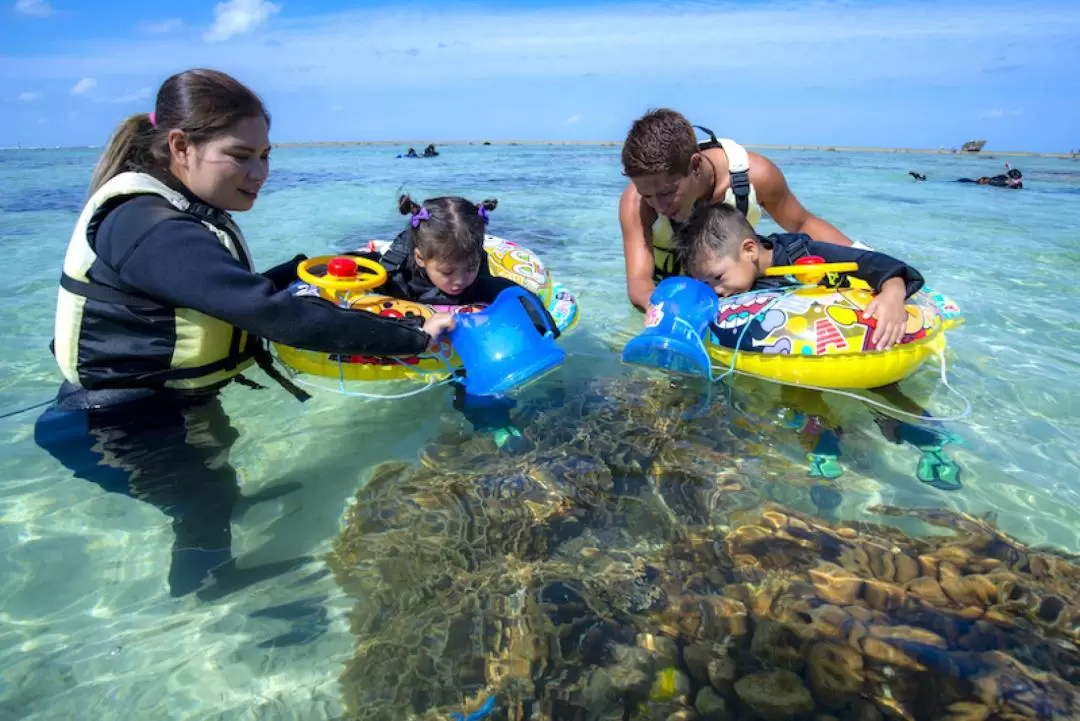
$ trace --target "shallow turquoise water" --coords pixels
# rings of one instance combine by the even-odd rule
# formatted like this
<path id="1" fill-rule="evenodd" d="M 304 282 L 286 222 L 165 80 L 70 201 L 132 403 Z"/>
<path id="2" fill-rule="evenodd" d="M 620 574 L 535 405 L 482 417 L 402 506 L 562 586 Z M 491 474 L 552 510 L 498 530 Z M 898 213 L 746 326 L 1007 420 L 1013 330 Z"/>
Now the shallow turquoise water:
<path id="1" fill-rule="evenodd" d="M 1000 160 L 956 156 L 770 151 L 804 204 L 855 238 L 910 261 L 969 314 L 967 324 L 950 336 L 949 383 L 973 404 L 970 419 L 946 425 L 965 442 L 948 450 L 964 469 L 964 490 L 943 494 L 914 480 L 915 450 L 886 443 L 859 405 L 837 403 L 852 420 L 846 424 L 843 516 L 854 517 L 880 501 L 996 513 L 1001 527 L 1025 541 L 1080 552 L 1080 454 L 1074 440 L 1080 427 L 1080 324 L 1074 314 L 1080 298 L 1073 277 L 1080 262 L 1080 163 L 1018 157 L 1027 189 L 1017 192 L 945 182 L 955 177 L 1000 173 Z M 0 718 L 332 718 L 341 712 L 336 679 L 354 644 L 343 616 L 351 602 L 342 596 L 320 562 L 214 604 L 169 599 L 165 585 L 171 534 L 167 517 L 152 508 L 73 478 L 31 441 L 36 411 L 0 420 L 5 449 L 0 458 L 0 594 Z M 394 202 L 401 185 L 417 197 L 451 193 L 500 199 L 490 231 L 530 246 L 579 295 L 584 320 L 564 342 L 571 354 L 564 375 L 620 375 L 617 351 L 641 321 L 625 299 L 616 206 L 622 179 L 615 147 L 447 146 L 434 161 L 395 160 L 390 148 L 282 148 L 275 151 L 271 181 L 257 209 L 239 218 L 260 267 L 268 267 L 301 252 L 314 254 L 392 235 L 403 224 Z M 343 511 L 374 463 L 391 458 L 415 459 L 418 449 L 447 425 L 462 424 L 442 390 L 383 404 L 322 393 L 302 407 L 283 393 L 232 388 L 223 401 L 241 435 L 231 455 L 246 495 L 285 482 L 303 482 L 301 491 L 252 507 L 234 526 L 242 566 L 327 551 Z M 2 413 L 48 399 L 60 379 L 48 351 L 59 267 L 96 153 L 81 151 L 0 151 L 0 240 L 7 252 L 12 294 L 0 303 Z M 763 425 L 760 470 L 775 478 L 776 499 L 808 509 L 801 451 L 794 437 Z M 938 415 L 956 415 L 964 406 L 929 367 L 903 385 L 908 393 Z M 303 644 L 273 648 L 259 646 L 297 627 L 258 610 L 303 601 L 302 623 L 315 639 Z M 743 380 L 736 387 L 757 423 L 768 412 L 771 389 Z M 929 174 L 930 182 L 914 183 L 907 170 Z"/>

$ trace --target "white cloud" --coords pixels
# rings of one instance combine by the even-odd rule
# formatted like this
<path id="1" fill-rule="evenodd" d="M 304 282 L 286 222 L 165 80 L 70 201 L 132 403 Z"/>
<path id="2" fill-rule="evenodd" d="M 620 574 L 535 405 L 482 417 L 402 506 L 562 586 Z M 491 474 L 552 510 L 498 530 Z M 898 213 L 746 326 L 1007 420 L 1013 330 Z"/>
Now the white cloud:
<path id="1" fill-rule="evenodd" d="M 18 99 L 24 102 L 30 102 L 38 100 L 42 97 L 42 93 L 35 91 L 24 91 L 19 94 Z"/>
<path id="2" fill-rule="evenodd" d="M 581 120 L 581 116 L 577 114 L 568 117 L 565 121 L 565 125 L 572 125 L 577 123 Z"/>
<path id="3" fill-rule="evenodd" d="M 151 87 L 143 87 L 131 92 L 128 92 L 117 96 L 96 98 L 100 102 L 116 104 L 126 104 L 144 100 L 150 97 L 153 91 Z"/>
<path id="4" fill-rule="evenodd" d="M 225 0 L 215 5 L 214 11 L 215 17 L 214 25 L 202 36 L 208 42 L 219 42 L 236 35 L 245 33 L 265 23 L 271 16 L 279 11 L 282 6 L 265 0 Z"/>
<path id="5" fill-rule="evenodd" d="M 279 10 L 279 5 L 261 0 L 231 0 L 217 4 L 215 25 L 206 34 L 206 40 L 231 40 L 208 46 L 169 36 L 128 40 L 76 40 L 64 53 L 0 57 L 0 77 L 19 82 L 68 78 L 73 70 L 127 87 L 159 82 L 180 67 L 217 67 L 234 74 L 260 91 L 323 88 L 337 92 L 399 88 L 401 76 L 422 77 L 431 84 L 573 79 L 587 75 L 607 84 L 624 79 L 678 88 L 704 73 L 737 96 L 746 90 L 804 88 L 875 90 L 902 82 L 939 88 L 965 85 L 1002 62 L 986 49 L 1001 46 L 1001 27 L 1009 27 L 1009 63 L 1059 78 L 1075 37 L 1080 37 L 1080 4 L 1061 0 L 1036 0 L 1024 5 L 985 0 L 976 14 L 958 0 L 913 6 L 909 0 L 883 5 L 819 2 L 808 5 L 783 2 L 758 5 L 673 4 L 654 11 L 643 5 L 532 10 L 461 9 L 416 14 L 407 9 L 360 10 L 301 18 L 282 18 L 257 36 L 245 34 Z M 725 36 L 724 51 L 718 55 L 714 38 Z M 768 28 L 768 42 L 763 42 L 761 28 Z"/>
<path id="6" fill-rule="evenodd" d="M 52 12 L 52 8 L 47 0 L 16 0 L 14 7 L 15 12 L 21 14 L 30 16 L 43 17 L 49 16 Z"/>
<path id="7" fill-rule="evenodd" d="M 141 23 L 136 27 L 139 31 L 147 34 L 158 35 L 168 34 L 178 30 L 183 27 L 184 23 L 182 19 L 178 18 L 170 18 L 165 20 Z"/>
<path id="8" fill-rule="evenodd" d="M 979 116 L 980 119 L 996 119 L 1000 118 L 1020 115 L 1022 111 L 1016 110 L 993 109 L 982 112 Z"/>
<path id="9" fill-rule="evenodd" d="M 78 81 L 70 90 L 70 95 L 84 95 L 97 86 L 97 80 L 88 76 Z"/>

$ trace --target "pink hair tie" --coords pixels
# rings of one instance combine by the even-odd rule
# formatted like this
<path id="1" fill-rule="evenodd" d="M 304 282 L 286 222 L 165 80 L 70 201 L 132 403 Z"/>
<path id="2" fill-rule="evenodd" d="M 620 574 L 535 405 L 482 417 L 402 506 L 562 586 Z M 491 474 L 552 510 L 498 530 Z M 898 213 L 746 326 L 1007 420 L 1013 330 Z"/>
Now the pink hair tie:
<path id="1" fill-rule="evenodd" d="M 152 127 L 156 127 L 157 124 L 156 119 L 156 111 L 152 111 L 148 113 L 148 120 Z"/>

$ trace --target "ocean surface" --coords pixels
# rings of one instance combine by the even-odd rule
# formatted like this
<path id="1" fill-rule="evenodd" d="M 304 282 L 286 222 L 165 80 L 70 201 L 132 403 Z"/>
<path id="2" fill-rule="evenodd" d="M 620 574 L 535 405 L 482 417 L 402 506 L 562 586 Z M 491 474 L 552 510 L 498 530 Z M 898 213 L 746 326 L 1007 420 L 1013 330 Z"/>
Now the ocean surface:
<path id="1" fill-rule="evenodd" d="M 250 507 L 234 521 L 234 547 L 243 566 L 308 555 L 317 559 L 302 568 L 211 603 L 168 596 L 166 577 L 172 536 L 169 519 L 155 508 L 74 478 L 32 441 L 36 409 L 0 421 L 0 719 L 334 719 L 345 713 L 338 680 L 356 645 L 346 615 L 352 603 L 320 560 L 340 530 L 347 506 L 376 464 L 391 459 L 415 462 L 422 448 L 449 427 L 468 432 L 444 387 L 395 401 L 363 400 L 323 391 L 303 406 L 272 386 L 260 391 L 231 386 L 223 402 L 241 436 L 230 454 L 245 495 L 293 482 L 300 490 Z M 913 475 L 918 454 L 911 446 L 888 442 L 857 402 L 836 401 L 846 408 L 842 518 L 859 518 L 876 502 L 994 514 L 998 526 L 1026 543 L 1080 554 L 1080 298 L 1075 277 L 1080 266 L 1080 162 L 1059 159 L 1009 158 L 1025 174 L 1023 192 L 949 182 L 1003 171 L 1000 157 L 769 150 L 803 204 L 854 238 L 908 261 L 967 313 L 967 323 L 949 335 L 948 387 L 931 364 L 902 384 L 906 393 L 937 417 L 969 416 L 943 424 L 959 440 L 945 449 L 962 469 L 962 490 L 944 493 L 919 482 Z M 321 254 L 392 236 L 404 225 L 394 200 L 401 187 L 417 198 L 446 194 L 499 199 L 489 232 L 528 245 L 579 296 L 583 321 L 562 343 L 570 355 L 565 367 L 539 384 L 634 374 L 619 363 L 618 352 L 641 322 L 625 298 L 617 203 L 623 184 L 616 146 L 445 146 L 434 160 L 402 160 L 388 147 L 291 147 L 274 149 L 270 179 L 254 211 L 237 216 L 259 267 L 267 268 L 300 253 Z M 97 150 L 0 150 L 0 245 L 7 254 L 9 296 L 0 298 L 0 414 L 49 400 L 61 380 L 48 350 L 61 263 Z M 802 449 L 796 437 L 765 423 L 765 411 L 746 418 L 762 425 L 761 472 L 774 474 L 776 498 L 812 513 Z M 741 379 L 735 392 L 767 398 L 768 390 Z M 909 169 L 928 175 L 928 182 L 913 182 Z"/>

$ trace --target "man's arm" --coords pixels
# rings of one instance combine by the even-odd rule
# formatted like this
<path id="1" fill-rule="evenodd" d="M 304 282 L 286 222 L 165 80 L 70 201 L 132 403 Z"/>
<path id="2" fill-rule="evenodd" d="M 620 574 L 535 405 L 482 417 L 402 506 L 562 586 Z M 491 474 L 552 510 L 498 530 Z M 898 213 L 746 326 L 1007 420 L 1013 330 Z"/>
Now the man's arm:
<path id="1" fill-rule="evenodd" d="M 792 193 L 781 170 L 768 159 L 755 153 L 750 153 L 752 181 L 755 187 L 759 201 L 775 222 L 789 232 L 805 233 L 815 240 L 843 246 L 851 246 L 853 242 L 831 224 L 809 212 Z"/>
<path id="2" fill-rule="evenodd" d="M 655 287 L 653 280 L 654 262 L 650 235 L 651 231 L 647 234 L 646 217 L 651 211 L 643 202 L 634 185 L 630 182 L 620 198 L 619 218 L 622 234 L 626 275 L 627 293 L 632 304 L 639 310 L 643 312 L 647 309 L 650 297 Z"/>

